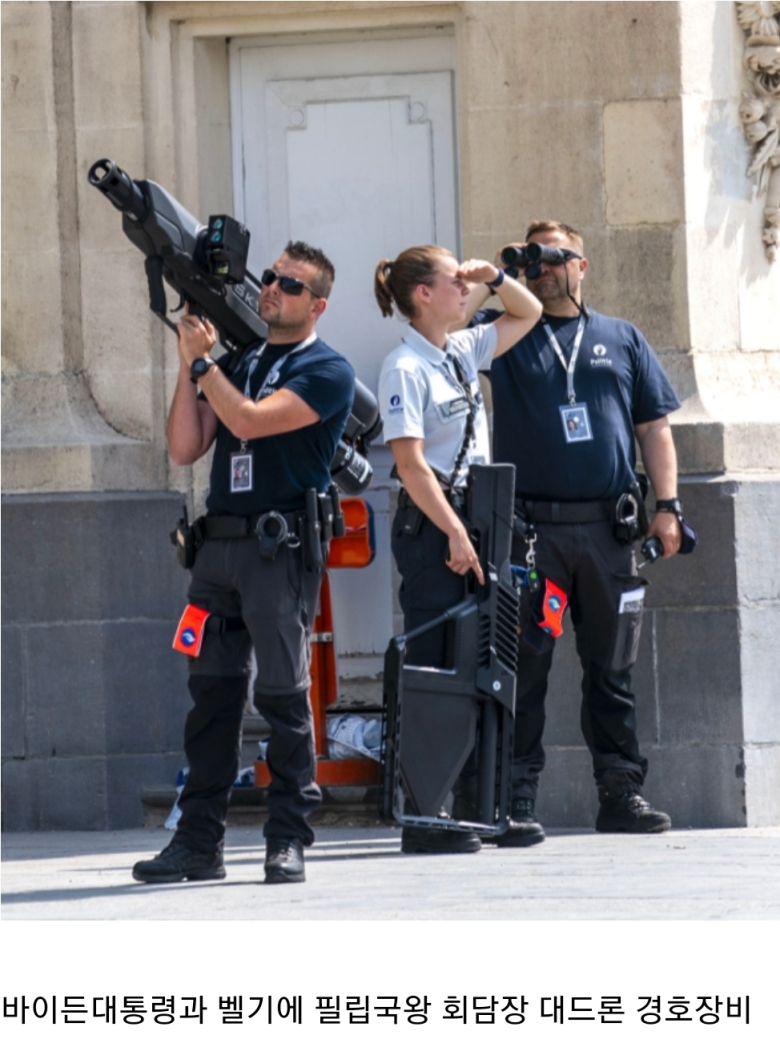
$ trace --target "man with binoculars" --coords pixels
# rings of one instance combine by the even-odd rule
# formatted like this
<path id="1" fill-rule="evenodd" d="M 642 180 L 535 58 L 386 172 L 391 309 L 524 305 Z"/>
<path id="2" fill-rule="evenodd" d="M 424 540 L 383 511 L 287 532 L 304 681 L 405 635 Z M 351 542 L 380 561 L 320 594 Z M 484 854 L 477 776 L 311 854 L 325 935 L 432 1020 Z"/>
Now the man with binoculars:
<path id="1" fill-rule="evenodd" d="M 641 795 L 648 764 L 639 749 L 630 671 L 637 654 L 645 580 L 637 575 L 633 544 L 642 534 L 643 496 L 635 466 L 635 436 L 655 497 L 655 514 L 646 534 L 659 538 L 666 558 L 680 550 L 682 532 L 675 450 L 667 415 L 681 406 L 653 351 L 638 330 L 626 321 L 601 315 L 583 304 L 582 286 L 588 266 L 581 235 L 565 222 L 545 221 L 531 224 L 524 244 L 509 245 L 501 251 L 502 266 L 525 276 L 527 287 L 543 304 L 543 316 L 531 331 L 491 367 L 494 414 L 494 462 L 512 462 L 516 466 L 515 538 L 513 560 L 521 587 L 523 614 L 518 675 L 510 830 L 496 841 L 502 846 L 527 846 L 544 841 L 544 831 L 534 815 L 538 781 L 546 760 L 543 747 L 544 706 L 553 648 L 568 600 L 582 671 L 581 727 L 591 754 L 600 804 L 595 828 L 603 832 L 662 832 L 672 825 L 667 815 L 654 810 Z M 470 297 L 471 314 L 488 298 L 486 288 L 476 288 Z M 484 309 L 471 322 L 488 323 L 499 314 Z"/>

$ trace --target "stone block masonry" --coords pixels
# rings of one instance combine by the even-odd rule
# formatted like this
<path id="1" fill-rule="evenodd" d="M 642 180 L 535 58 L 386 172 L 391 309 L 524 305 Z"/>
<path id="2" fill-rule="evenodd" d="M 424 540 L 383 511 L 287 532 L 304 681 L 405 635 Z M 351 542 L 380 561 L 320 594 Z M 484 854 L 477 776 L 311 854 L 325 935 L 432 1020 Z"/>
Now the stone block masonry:
<path id="1" fill-rule="evenodd" d="M 185 659 L 171 650 L 171 638 L 185 601 L 188 575 L 178 566 L 168 535 L 181 511 L 181 496 L 166 492 L 100 493 L 95 494 L 17 495 L 3 499 L 3 637 L 2 808 L 4 829 L 115 829 L 142 825 L 140 785 L 170 784 L 185 760 L 181 751 L 182 726 L 189 707 Z"/>

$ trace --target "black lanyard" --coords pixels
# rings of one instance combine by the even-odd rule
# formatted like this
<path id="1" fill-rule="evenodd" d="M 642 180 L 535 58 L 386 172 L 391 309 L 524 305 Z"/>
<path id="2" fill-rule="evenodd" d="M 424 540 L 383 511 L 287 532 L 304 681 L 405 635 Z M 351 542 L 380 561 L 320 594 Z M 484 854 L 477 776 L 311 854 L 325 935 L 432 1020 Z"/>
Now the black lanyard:
<path id="1" fill-rule="evenodd" d="M 308 338 L 293 347 L 272 365 L 254 399 L 259 400 L 262 393 L 275 384 L 283 366 L 293 354 L 302 350 L 315 342 L 317 338 L 316 333 L 312 333 Z M 245 383 L 244 396 L 250 397 L 250 386 L 253 375 L 269 343 L 265 342 L 256 352 L 250 363 Z"/>
<path id="2" fill-rule="evenodd" d="M 453 353 L 449 358 L 452 362 L 457 379 L 462 388 L 468 402 L 469 412 L 467 417 L 463 441 L 459 450 L 449 481 L 450 488 L 454 488 L 461 466 L 470 446 L 475 439 L 475 424 L 477 412 L 477 402 L 469 379 L 461 360 Z"/>

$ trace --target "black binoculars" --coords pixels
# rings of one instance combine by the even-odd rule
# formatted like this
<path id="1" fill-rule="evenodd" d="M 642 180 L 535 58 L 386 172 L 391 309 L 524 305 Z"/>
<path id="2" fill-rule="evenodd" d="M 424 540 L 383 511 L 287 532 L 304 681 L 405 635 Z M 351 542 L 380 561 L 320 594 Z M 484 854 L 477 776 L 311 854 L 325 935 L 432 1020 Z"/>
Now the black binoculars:
<path id="1" fill-rule="evenodd" d="M 580 257 L 577 253 L 568 249 L 557 248 L 535 243 L 529 243 L 523 247 L 507 246 L 501 251 L 501 259 L 505 266 L 515 267 L 519 269 L 524 268 L 526 278 L 534 280 L 538 278 L 541 273 L 541 264 L 556 265 L 562 264 L 571 259 Z"/>

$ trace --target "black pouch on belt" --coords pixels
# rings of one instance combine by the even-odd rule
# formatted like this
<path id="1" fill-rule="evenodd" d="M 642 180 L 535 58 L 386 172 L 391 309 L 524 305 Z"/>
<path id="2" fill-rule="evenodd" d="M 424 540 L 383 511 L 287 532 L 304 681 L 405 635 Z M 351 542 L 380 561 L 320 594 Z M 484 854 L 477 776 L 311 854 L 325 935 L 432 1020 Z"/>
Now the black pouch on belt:
<path id="1" fill-rule="evenodd" d="M 319 519 L 321 526 L 321 542 L 328 542 L 335 536 L 336 520 L 336 510 L 340 511 L 340 507 L 337 500 L 335 504 L 330 490 L 326 493 L 318 494 L 318 505 Z"/>
<path id="2" fill-rule="evenodd" d="M 409 537 L 416 537 L 420 532 L 425 516 L 421 509 L 414 503 L 405 490 L 402 490 L 399 495 L 399 525 L 403 534 Z"/>
<path id="3" fill-rule="evenodd" d="M 304 569 L 309 573 L 319 573 L 323 568 L 324 564 L 322 550 L 322 544 L 323 538 L 319 512 L 319 499 L 317 489 L 312 487 L 306 490 L 306 511 L 302 537 Z"/>
<path id="4" fill-rule="evenodd" d="M 345 537 L 346 532 L 346 524 L 340 502 L 340 497 L 338 489 L 334 483 L 331 483 L 328 490 L 328 496 L 331 500 L 332 514 L 332 537 L 337 538 Z"/>
<path id="5" fill-rule="evenodd" d="M 182 511 L 182 516 L 174 530 L 170 534 L 170 541 L 176 546 L 177 558 L 180 565 L 184 568 L 190 570 L 194 564 L 197 550 L 202 542 L 202 536 L 196 522 L 190 526 L 188 519 L 186 503 Z"/>

